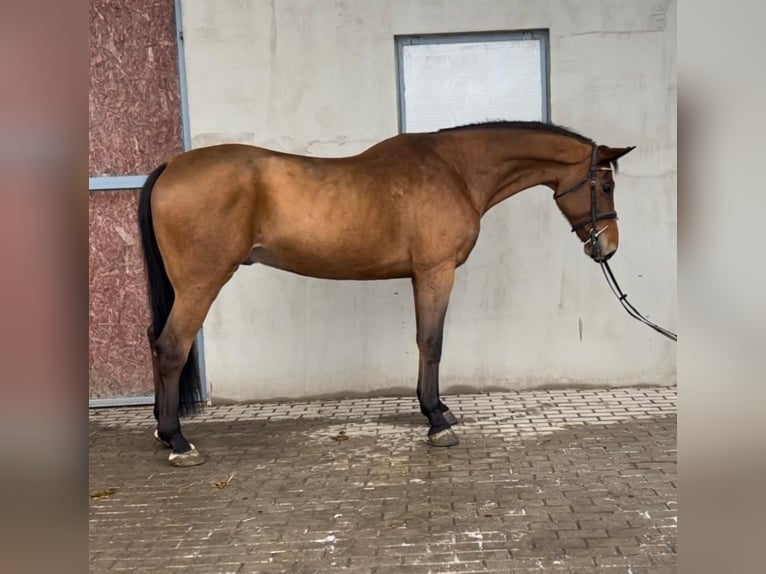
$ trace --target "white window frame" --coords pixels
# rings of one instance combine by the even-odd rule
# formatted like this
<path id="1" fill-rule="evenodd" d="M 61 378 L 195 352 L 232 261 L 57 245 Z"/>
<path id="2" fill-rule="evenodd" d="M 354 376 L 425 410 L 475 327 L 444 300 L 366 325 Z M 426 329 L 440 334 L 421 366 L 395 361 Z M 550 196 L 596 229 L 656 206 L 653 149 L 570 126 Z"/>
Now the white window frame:
<path id="1" fill-rule="evenodd" d="M 540 30 L 479 32 L 415 35 L 395 35 L 396 52 L 397 82 L 398 126 L 399 133 L 405 133 L 406 115 L 405 86 L 403 58 L 403 51 L 405 46 L 420 44 L 475 43 L 483 43 L 496 41 L 533 40 L 539 41 L 540 47 L 542 90 L 542 121 L 550 122 L 550 66 L 549 33 L 547 29 Z"/>

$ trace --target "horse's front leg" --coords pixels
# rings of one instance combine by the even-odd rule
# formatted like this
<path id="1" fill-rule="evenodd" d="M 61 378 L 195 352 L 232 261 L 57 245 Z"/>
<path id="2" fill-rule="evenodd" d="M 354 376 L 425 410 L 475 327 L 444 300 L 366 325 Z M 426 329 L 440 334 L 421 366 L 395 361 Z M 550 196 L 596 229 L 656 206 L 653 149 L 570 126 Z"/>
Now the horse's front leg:
<path id="1" fill-rule="evenodd" d="M 444 322 L 450 294 L 453 286 L 455 269 L 454 263 L 438 267 L 416 271 L 413 276 L 417 332 L 416 338 L 419 351 L 419 370 L 417 390 L 421 411 L 429 420 L 430 428 L 428 434 L 429 444 L 436 446 L 453 446 L 459 442 L 457 437 L 450 427 L 455 422 L 453 416 L 439 398 L 439 364 L 441 358 Z"/>

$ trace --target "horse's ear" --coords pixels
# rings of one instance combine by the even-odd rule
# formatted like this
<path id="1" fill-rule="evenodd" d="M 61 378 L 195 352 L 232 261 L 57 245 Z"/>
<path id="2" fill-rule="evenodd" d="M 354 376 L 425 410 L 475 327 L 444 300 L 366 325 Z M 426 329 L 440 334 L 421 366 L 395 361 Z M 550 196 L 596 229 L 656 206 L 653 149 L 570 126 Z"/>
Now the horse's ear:
<path id="1" fill-rule="evenodd" d="M 610 162 L 608 163 L 616 162 L 620 158 L 627 154 L 636 147 L 632 146 L 620 148 L 613 148 L 601 145 L 598 148 L 598 159 L 599 163 L 604 162 Z"/>

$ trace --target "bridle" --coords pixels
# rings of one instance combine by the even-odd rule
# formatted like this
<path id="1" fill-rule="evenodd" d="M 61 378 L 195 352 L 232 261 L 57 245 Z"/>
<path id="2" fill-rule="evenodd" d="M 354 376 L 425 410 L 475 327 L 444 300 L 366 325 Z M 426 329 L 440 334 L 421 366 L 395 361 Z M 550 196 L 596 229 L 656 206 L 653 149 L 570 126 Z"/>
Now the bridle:
<path id="1" fill-rule="evenodd" d="M 581 189 L 590 180 L 590 215 L 572 224 L 572 232 L 575 232 L 590 223 L 589 237 L 584 243 L 591 242 L 591 258 L 599 264 L 610 288 L 628 314 L 635 319 L 645 324 L 659 333 L 672 340 L 677 342 L 677 334 L 655 324 L 642 315 L 627 299 L 627 295 L 622 291 L 607 261 L 602 255 L 598 237 L 607 227 L 597 232 L 596 225 L 597 221 L 607 219 L 617 219 L 616 211 L 597 212 L 596 181 L 596 171 L 613 171 L 605 167 L 599 168 L 597 164 L 598 146 L 594 142 L 592 150 L 591 162 L 588 174 L 576 184 L 562 192 L 555 193 L 553 197 L 555 201 L 563 196 Z"/>
<path id="2" fill-rule="evenodd" d="M 617 219 L 617 215 L 616 211 L 607 211 L 597 212 L 596 181 L 596 173 L 599 171 L 613 171 L 609 168 L 605 167 L 600 168 L 597 166 L 598 146 L 593 144 L 592 149 L 591 162 L 588 174 L 581 180 L 573 186 L 562 192 L 555 193 L 553 197 L 555 201 L 566 195 L 579 190 L 590 180 L 590 215 L 572 224 L 571 232 L 575 232 L 590 223 L 589 239 L 585 243 L 591 242 L 591 258 L 598 262 L 602 262 L 602 256 L 598 237 L 602 231 L 597 230 L 596 222 L 600 220 L 609 219 Z"/>

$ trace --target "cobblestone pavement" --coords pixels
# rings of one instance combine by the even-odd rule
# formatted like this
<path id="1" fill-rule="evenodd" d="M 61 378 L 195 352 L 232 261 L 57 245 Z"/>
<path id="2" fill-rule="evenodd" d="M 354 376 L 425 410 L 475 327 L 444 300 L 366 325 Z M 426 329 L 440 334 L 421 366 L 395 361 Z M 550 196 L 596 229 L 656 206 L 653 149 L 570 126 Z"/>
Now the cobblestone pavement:
<path id="1" fill-rule="evenodd" d="M 445 400 L 462 422 L 456 428 L 462 443 L 447 450 L 430 447 L 424 442 L 427 427 L 413 397 L 272 403 L 211 407 L 185 423 L 185 433 L 208 459 L 203 466 L 176 469 L 167 463 L 168 451 L 154 443 L 150 407 L 90 410 L 90 572 L 317 573 L 349 572 L 363 574 L 504 572 L 653 573 L 675 572 L 677 527 L 675 388 L 629 388 L 625 389 L 532 391 L 449 396 Z"/>

